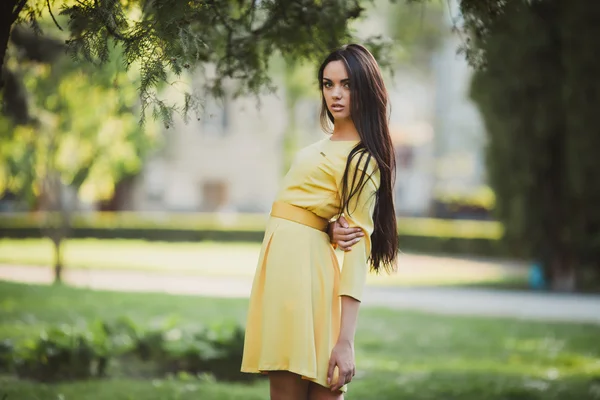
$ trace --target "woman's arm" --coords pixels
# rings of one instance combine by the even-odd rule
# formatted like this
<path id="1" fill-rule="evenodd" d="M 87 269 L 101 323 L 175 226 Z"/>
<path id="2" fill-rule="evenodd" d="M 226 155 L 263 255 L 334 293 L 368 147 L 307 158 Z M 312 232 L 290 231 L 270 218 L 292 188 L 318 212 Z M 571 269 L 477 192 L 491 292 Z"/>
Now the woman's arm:
<path id="1" fill-rule="evenodd" d="M 359 242 L 355 243 L 353 251 L 345 252 L 340 279 L 339 293 L 341 304 L 341 323 L 338 339 L 331 353 L 328 371 L 328 382 L 332 391 L 338 390 L 345 384 L 350 382 L 355 373 L 354 354 L 354 338 L 356 330 L 359 309 L 369 267 L 369 257 L 371 249 L 371 235 L 374 229 L 374 221 L 373 216 L 376 198 L 376 193 L 379 183 L 379 174 L 376 172 L 366 181 L 360 192 L 351 199 L 346 217 L 349 227 L 359 228 L 364 235 Z M 336 365 L 340 375 L 335 377 Z"/>
<path id="2" fill-rule="evenodd" d="M 354 339 L 355 335 L 359 308 L 361 302 L 349 296 L 341 296 L 342 308 L 340 333 L 338 338 L 338 342 L 354 343 Z"/>
<path id="3" fill-rule="evenodd" d="M 361 302 L 349 296 L 341 296 L 342 309 L 341 318 L 341 326 L 338 340 L 332 351 L 328 369 L 328 382 L 332 391 L 338 390 L 345 384 L 350 382 L 355 374 L 354 351 L 354 340 L 360 304 Z M 338 368 L 338 372 L 337 376 L 334 375 L 336 365 Z"/>

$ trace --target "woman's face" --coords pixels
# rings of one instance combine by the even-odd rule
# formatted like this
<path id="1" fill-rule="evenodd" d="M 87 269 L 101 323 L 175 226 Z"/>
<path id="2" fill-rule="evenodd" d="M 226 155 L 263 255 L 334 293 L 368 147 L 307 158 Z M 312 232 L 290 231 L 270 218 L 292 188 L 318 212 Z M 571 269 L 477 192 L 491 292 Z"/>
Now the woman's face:
<path id="1" fill-rule="evenodd" d="M 335 120 L 350 119 L 350 84 L 348 75 L 343 61 L 332 61 L 327 64 L 323 72 L 323 95 L 328 108 Z"/>

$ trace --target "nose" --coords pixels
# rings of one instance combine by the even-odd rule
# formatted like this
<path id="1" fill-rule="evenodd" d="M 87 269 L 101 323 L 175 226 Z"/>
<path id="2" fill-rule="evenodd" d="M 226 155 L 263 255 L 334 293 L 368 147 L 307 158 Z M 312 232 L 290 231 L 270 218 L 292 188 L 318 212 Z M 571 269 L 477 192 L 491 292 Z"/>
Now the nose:
<path id="1" fill-rule="evenodd" d="M 332 91 L 332 98 L 337 100 L 341 99 L 342 93 L 342 92 L 341 88 L 337 87 L 333 87 L 335 88 Z"/>

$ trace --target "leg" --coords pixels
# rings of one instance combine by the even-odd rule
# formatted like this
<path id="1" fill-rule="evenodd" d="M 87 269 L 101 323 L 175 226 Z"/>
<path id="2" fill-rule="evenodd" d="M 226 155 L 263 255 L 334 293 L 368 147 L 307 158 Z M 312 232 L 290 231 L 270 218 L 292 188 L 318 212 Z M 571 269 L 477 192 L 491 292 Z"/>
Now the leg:
<path id="1" fill-rule="evenodd" d="M 269 371 L 268 375 L 270 383 L 270 400 L 306 400 L 308 392 L 308 381 L 304 380 L 298 375 L 288 371 Z"/>
<path id="2" fill-rule="evenodd" d="M 313 382 L 310 382 L 308 390 L 308 400 L 344 400 L 343 392 L 339 391 L 333 392 L 330 389 L 320 385 Z"/>

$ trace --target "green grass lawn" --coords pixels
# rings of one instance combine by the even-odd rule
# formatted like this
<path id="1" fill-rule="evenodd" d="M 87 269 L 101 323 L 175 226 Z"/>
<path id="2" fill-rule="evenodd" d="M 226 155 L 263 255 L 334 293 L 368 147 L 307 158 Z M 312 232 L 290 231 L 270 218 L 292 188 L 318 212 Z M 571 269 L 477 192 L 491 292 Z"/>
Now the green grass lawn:
<path id="1" fill-rule="evenodd" d="M 244 277 L 249 279 L 253 276 L 261 245 L 257 243 L 229 243 L 207 242 L 196 243 L 182 242 L 151 242 L 139 240 L 116 240 L 75 239 L 64 242 L 64 264 L 70 268 L 129 269 L 198 274 L 209 276 Z M 525 285 L 526 271 L 514 269 L 509 271 L 491 263 L 476 263 L 451 259 L 440 262 L 440 258 L 431 258 L 430 262 L 426 256 L 410 255 L 401 255 L 399 259 L 399 272 L 395 275 L 369 275 L 369 283 L 379 285 L 448 285 L 494 284 Z M 24 240 L 0 239 L 0 263 L 51 266 L 53 261 L 53 250 L 51 242 L 46 239 L 28 239 Z M 344 253 L 338 250 L 337 254 L 341 262 Z"/>
<path id="2" fill-rule="evenodd" d="M 456 317 L 394 311 L 385 309 L 365 308 L 361 313 L 356 341 L 357 378 L 351 385 L 347 399 L 474 400 L 600 400 L 600 326 L 576 324 L 543 323 L 491 318 Z M 158 294 L 100 292 L 64 287 L 32 286 L 0 282 L 0 338 L 22 339 L 39 333 L 46 326 L 59 323 L 74 324 L 79 322 L 128 316 L 141 323 L 170 318 L 178 318 L 182 327 L 228 320 L 244 322 L 247 301 Z M 128 379 L 116 376 L 103 380 L 49 385 L 15 380 L 6 376 L 0 378 L 0 400 L 5 392 L 6 400 L 63 399 L 107 400 L 111 399 L 178 400 L 207 399 L 213 400 L 236 399 L 268 399 L 267 383 L 263 380 L 251 385 L 220 383 L 205 379 L 197 380 L 158 379 L 149 381 Z"/>

